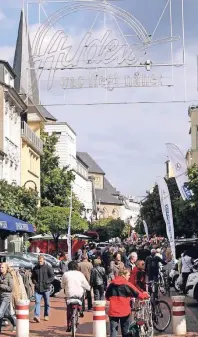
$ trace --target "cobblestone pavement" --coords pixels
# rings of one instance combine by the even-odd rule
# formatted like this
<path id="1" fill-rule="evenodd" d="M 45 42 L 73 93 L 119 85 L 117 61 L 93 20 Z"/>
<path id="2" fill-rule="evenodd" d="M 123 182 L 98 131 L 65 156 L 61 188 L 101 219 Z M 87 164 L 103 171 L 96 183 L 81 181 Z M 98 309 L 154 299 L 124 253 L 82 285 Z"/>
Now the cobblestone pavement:
<path id="1" fill-rule="evenodd" d="M 65 332 L 65 325 L 66 321 L 65 312 L 65 302 L 62 295 L 60 295 L 55 298 L 51 299 L 51 309 L 50 318 L 49 322 L 45 322 L 41 316 L 41 323 L 34 323 L 31 319 L 30 324 L 30 337 L 57 337 L 70 336 L 71 334 Z M 190 332 L 185 336 L 192 337 L 198 337 L 198 303 L 191 299 L 186 299 L 186 303 L 187 327 Z M 80 337 L 93 337 L 92 332 L 92 312 L 85 312 L 84 318 L 81 318 L 77 336 Z M 166 333 L 158 334 L 160 333 L 155 333 L 155 336 L 164 337 L 175 337 L 171 334 L 172 332 L 172 326 L 170 326 Z M 12 333 L 7 331 L 1 334 L 2 337 L 8 337 L 15 336 L 16 333 Z M 171 305 L 171 300 L 166 298 L 166 299 Z M 108 325 L 107 330 L 108 332 Z"/>

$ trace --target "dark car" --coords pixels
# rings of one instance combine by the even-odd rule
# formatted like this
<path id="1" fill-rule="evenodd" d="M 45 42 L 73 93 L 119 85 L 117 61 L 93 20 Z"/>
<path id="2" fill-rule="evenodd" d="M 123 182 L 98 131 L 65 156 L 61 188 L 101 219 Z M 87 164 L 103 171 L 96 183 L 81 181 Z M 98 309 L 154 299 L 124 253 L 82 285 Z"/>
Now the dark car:
<path id="1" fill-rule="evenodd" d="M 52 266 L 52 269 L 53 267 L 55 277 L 53 282 L 51 286 L 50 292 L 50 296 L 54 296 L 56 293 L 60 292 L 61 288 L 61 278 L 62 276 L 60 272 L 59 266 L 59 262 L 58 260 L 52 257 L 52 259 L 48 258 L 51 256 L 47 254 L 42 254 L 45 256 L 45 260 L 48 265 Z M 18 257 L 26 258 L 27 259 L 33 263 L 33 268 L 38 262 L 38 255 L 40 254 L 30 253 L 18 253 L 17 256 Z M 56 262 L 58 261 L 58 263 Z M 53 265 L 52 263 L 53 261 Z"/>
<path id="2" fill-rule="evenodd" d="M 34 266 L 34 264 L 30 261 L 21 256 L 18 256 L 10 253 L 6 253 L 2 252 L 1 254 L 0 252 L 0 263 L 6 262 L 7 263 L 11 266 L 16 269 L 21 268 L 28 270 L 32 270 Z"/>

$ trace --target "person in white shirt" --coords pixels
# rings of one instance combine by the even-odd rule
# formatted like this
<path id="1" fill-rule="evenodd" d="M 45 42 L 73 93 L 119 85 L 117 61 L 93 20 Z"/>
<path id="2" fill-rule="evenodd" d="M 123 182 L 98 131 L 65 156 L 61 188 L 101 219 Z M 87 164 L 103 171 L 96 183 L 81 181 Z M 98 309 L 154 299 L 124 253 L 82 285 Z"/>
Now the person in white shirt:
<path id="1" fill-rule="evenodd" d="M 71 332 L 71 325 L 72 309 L 71 305 L 67 305 L 67 301 L 72 298 L 76 298 L 82 300 L 85 290 L 90 291 L 90 286 L 85 277 L 78 269 L 78 264 L 76 261 L 72 261 L 68 263 L 68 271 L 64 273 L 63 277 L 62 278 L 62 289 L 64 290 L 67 308 L 67 332 Z"/>
<path id="2" fill-rule="evenodd" d="M 193 258 L 188 255 L 187 251 L 185 251 L 182 256 L 181 261 L 182 259 L 182 266 L 181 270 L 182 274 L 183 286 L 182 284 L 184 294 L 186 294 L 186 285 L 188 278 L 188 277 L 192 271 L 193 263 Z"/>

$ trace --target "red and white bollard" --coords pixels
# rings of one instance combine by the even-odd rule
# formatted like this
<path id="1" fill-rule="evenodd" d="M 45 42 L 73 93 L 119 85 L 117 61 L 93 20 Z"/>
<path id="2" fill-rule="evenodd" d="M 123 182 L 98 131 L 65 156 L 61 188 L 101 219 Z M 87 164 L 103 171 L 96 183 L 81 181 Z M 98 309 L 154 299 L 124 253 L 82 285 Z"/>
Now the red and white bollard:
<path id="1" fill-rule="evenodd" d="M 172 297 L 173 311 L 173 333 L 176 335 L 186 335 L 187 331 L 186 322 L 185 310 L 185 306 L 184 299 L 185 301 L 185 296 L 174 296 Z"/>
<path id="2" fill-rule="evenodd" d="M 106 301 L 94 301 L 93 308 L 93 336 L 96 337 L 105 337 L 107 336 L 106 329 L 106 314 L 105 309 Z"/>
<path id="3" fill-rule="evenodd" d="M 29 305 L 30 301 L 28 300 L 18 300 L 16 306 L 16 337 L 29 337 Z"/>

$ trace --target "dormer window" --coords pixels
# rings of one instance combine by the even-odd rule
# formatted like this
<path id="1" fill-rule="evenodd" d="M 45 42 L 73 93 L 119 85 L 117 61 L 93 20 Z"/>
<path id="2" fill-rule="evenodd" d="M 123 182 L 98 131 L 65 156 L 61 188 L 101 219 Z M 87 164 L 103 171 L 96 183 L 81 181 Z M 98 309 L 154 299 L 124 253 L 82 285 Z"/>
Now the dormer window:
<path id="1" fill-rule="evenodd" d="M 10 77 L 9 84 L 11 87 L 14 87 L 14 79 L 11 75 Z"/>
<path id="2" fill-rule="evenodd" d="M 10 83 L 10 75 L 8 71 L 7 71 L 5 67 L 4 68 L 4 78 L 5 84 L 9 85 Z"/>

